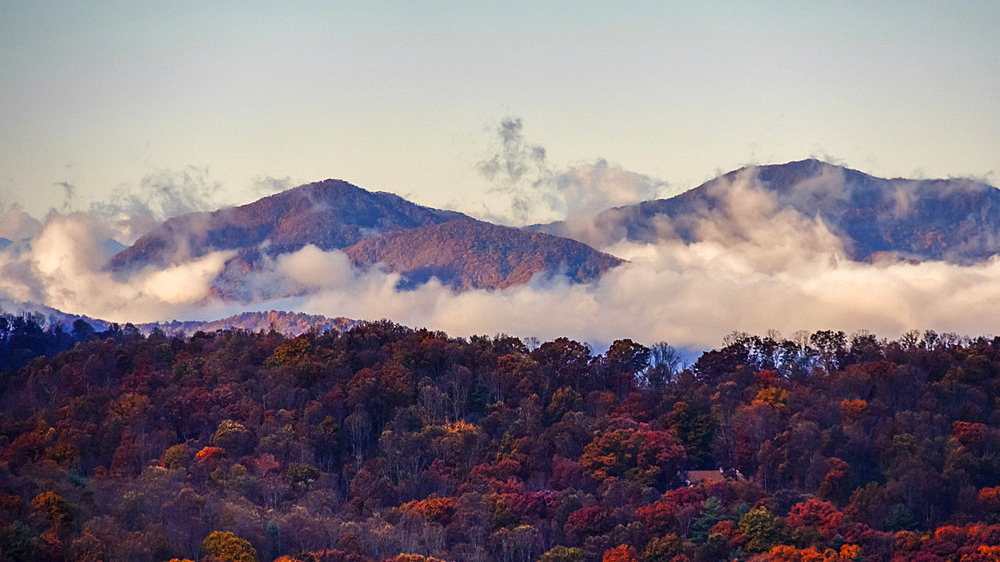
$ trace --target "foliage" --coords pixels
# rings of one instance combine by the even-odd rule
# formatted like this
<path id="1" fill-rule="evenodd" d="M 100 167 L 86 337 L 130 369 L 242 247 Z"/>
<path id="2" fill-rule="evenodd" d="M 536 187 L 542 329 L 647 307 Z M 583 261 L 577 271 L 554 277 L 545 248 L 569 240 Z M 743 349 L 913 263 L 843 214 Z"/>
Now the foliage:
<path id="1" fill-rule="evenodd" d="M 43 330 L 31 320 L 10 321 L 0 332 L 0 358 L 21 357 L 0 373 L 0 561 L 117 559 L 156 562 L 173 559 L 390 560 L 815 560 L 992 560 L 1000 549 L 1000 339 L 965 339 L 945 334 L 909 334 L 897 342 L 831 332 L 797 336 L 794 341 L 737 334 L 681 371 L 664 343 L 651 350 L 627 339 L 617 342 L 602 356 L 565 337 L 529 347 L 507 336 L 458 339 L 381 320 L 343 332 L 310 332 L 295 338 L 236 330 L 176 337 L 119 329 L 98 334 L 81 325 L 72 335 Z"/>
<path id="2" fill-rule="evenodd" d="M 243 539 L 238 538 L 232 532 L 214 531 L 203 540 L 202 545 L 202 550 L 205 554 L 229 561 L 238 562 L 257 562 L 258 559 L 257 552 L 249 542 Z"/>

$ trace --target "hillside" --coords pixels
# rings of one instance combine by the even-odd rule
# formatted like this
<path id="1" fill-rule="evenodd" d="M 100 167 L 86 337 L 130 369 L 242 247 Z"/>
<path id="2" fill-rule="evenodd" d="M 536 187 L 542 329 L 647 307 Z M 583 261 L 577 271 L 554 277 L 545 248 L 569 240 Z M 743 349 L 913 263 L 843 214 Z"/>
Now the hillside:
<path id="1" fill-rule="evenodd" d="M 273 330 L 286 336 L 296 336 L 311 331 L 347 331 L 362 323 L 345 318 L 330 318 L 319 315 L 312 315 L 298 312 L 280 311 L 271 311 L 263 312 L 244 312 L 221 319 L 208 321 L 173 321 L 141 324 L 136 327 L 144 334 L 150 334 L 155 329 L 160 329 L 167 335 L 172 336 L 184 334 L 190 335 L 200 331 L 209 332 L 234 329 L 252 332 L 268 331 Z"/>
<path id="2" fill-rule="evenodd" d="M 433 277 L 456 289 L 502 289 L 526 283 L 538 272 L 560 273 L 575 282 L 585 283 L 597 280 L 603 272 L 620 264 L 621 260 L 569 239 L 476 221 L 454 221 L 445 223 L 395 231 L 366 239 L 344 250 L 356 265 L 367 267 L 381 262 L 391 271 L 402 273 L 407 286 L 420 285 Z"/>
<path id="3" fill-rule="evenodd" d="M 530 347 L 508 336 L 458 338 L 381 321 L 351 329 L 289 338 L 271 332 L 224 331 L 174 338 L 127 329 L 78 337 L 69 351 L 20 363 L 25 367 L 0 371 L 0 561 L 115 560 L 158 562 L 171 559 L 396 562 L 443 560 L 641 561 L 794 560 L 993 560 L 1000 551 L 1000 385 L 1000 338 L 967 338 L 929 332 L 891 341 L 824 330 L 793 341 L 742 335 L 703 355 L 688 369 L 677 370 L 666 349 L 618 339 L 603 356 L 576 341 L 560 338 Z M 0 338 L 0 357 L 13 344 Z"/>
<path id="4" fill-rule="evenodd" d="M 599 247 L 623 239 L 650 243 L 666 236 L 675 236 L 686 242 L 700 241 L 699 227 L 706 221 L 733 222 L 733 202 L 728 200 L 736 185 L 761 192 L 771 197 L 778 210 L 791 209 L 810 219 L 820 220 L 841 239 L 849 256 L 858 261 L 868 260 L 880 253 L 892 253 L 904 258 L 947 261 L 964 264 L 984 260 L 1000 252 L 1000 190 L 986 184 L 963 179 L 883 179 L 854 170 L 814 160 L 805 160 L 785 164 L 743 168 L 726 174 L 674 197 L 610 209 L 596 216 L 583 235 L 570 224 L 560 223 L 532 226 L 531 230 L 573 237 Z"/>
<path id="5" fill-rule="evenodd" d="M 246 205 L 218 210 L 208 213 L 192 213 L 170 219 L 113 257 L 110 268 L 117 271 L 130 271 L 151 266 L 162 267 L 221 250 L 252 250 L 263 244 L 265 253 L 272 256 L 297 250 L 310 243 L 326 250 L 348 247 L 366 237 L 399 228 L 406 228 L 457 220 L 472 220 L 460 213 L 434 209 L 414 204 L 396 195 L 384 192 L 371 192 L 340 180 L 326 180 L 297 187 Z"/>
<path id="6" fill-rule="evenodd" d="M 537 273 L 568 276 L 573 282 L 590 282 L 622 261 L 572 240 L 485 223 L 456 212 L 421 207 L 392 194 L 367 191 L 342 181 L 329 180 L 295 188 L 246 205 L 207 213 L 195 213 L 172 218 L 111 259 L 111 268 L 123 276 L 146 268 L 160 268 L 220 250 L 236 250 L 213 283 L 213 294 L 224 299 L 243 302 L 288 296 L 289 288 L 254 283 L 247 275 L 263 270 L 273 257 L 298 250 L 310 244 L 324 250 L 345 250 L 357 266 L 369 267 L 381 261 L 389 271 L 403 273 L 405 286 L 416 286 L 434 277 L 456 289 L 502 289 L 528 282 Z"/>

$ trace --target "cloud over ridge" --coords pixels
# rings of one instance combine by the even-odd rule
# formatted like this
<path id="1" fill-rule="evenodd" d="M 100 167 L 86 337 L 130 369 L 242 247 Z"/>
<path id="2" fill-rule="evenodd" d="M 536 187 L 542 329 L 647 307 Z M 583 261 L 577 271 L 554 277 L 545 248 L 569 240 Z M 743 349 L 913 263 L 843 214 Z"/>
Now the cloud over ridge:
<path id="1" fill-rule="evenodd" d="M 800 330 L 866 330 L 891 338 L 913 328 L 973 335 L 993 333 L 1000 308 L 1000 259 L 994 257 L 966 263 L 881 257 L 864 262 L 850 259 L 856 250 L 822 214 L 805 212 L 802 202 L 812 200 L 820 206 L 857 196 L 845 188 L 844 168 L 818 164 L 820 172 L 792 181 L 793 191 L 769 190 L 752 167 L 723 176 L 706 185 L 712 198 L 691 203 L 693 211 L 682 216 L 650 215 L 643 236 L 634 236 L 610 209 L 663 195 L 664 183 L 600 160 L 559 169 L 548 161 L 545 149 L 524 139 L 522 122 L 511 119 L 501 123 L 492 155 L 479 161 L 478 171 L 494 181 L 495 196 L 507 202 L 495 211 L 509 223 L 527 224 L 542 215 L 563 219 L 562 233 L 627 261 L 592 283 L 574 284 L 557 275 L 536 274 L 529 283 L 500 290 L 456 290 L 434 279 L 402 291 L 400 275 L 380 266 L 358 269 L 343 251 L 309 246 L 273 256 L 263 252 L 259 269 L 237 273 L 248 304 L 228 302 L 214 284 L 234 252 L 213 252 L 178 261 L 163 269 L 141 270 L 126 277 L 108 272 L 111 251 L 105 241 L 136 225 L 167 215 L 210 209 L 214 189 L 195 173 L 158 182 L 163 192 L 125 197 L 116 204 L 96 205 L 87 213 L 53 211 L 40 221 L 13 207 L 0 217 L 0 236 L 26 239 L 0 251 L 0 295 L 11 300 L 37 302 L 70 312 L 119 322 L 222 317 L 243 310 L 290 309 L 313 314 L 360 319 L 387 318 L 405 324 L 443 330 L 454 336 L 500 333 L 549 339 L 564 336 L 601 346 L 626 337 L 649 344 L 665 340 L 676 346 L 711 348 L 732 330 L 760 333 L 773 329 L 788 335 Z M 884 203 L 892 214 L 914 213 L 922 193 L 902 182 Z M 981 190 L 982 184 L 951 182 L 948 189 Z"/>

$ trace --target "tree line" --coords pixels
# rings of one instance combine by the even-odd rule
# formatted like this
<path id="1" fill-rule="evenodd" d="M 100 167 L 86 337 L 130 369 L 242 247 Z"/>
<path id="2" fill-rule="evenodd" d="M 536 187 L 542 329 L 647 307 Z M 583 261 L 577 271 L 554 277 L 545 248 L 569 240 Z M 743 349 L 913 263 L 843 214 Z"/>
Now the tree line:
<path id="1" fill-rule="evenodd" d="M 685 369 L 671 346 L 618 340 L 602 355 L 567 337 L 541 343 L 506 336 L 462 338 L 379 320 L 344 332 L 311 332 L 291 339 L 275 332 L 231 330 L 175 337 L 118 327 L 99 333 L 79 322 L 70 333 L 41 329 L 34 319 L 5 320 L 0 335 L 0 560 L 298 560 L 302 561 L 439 560 L 567 561 L 576 560 L 1000 560 L 1000 383 L 1000 339 L 911 332 L 892 342 L 867 333 L 823 331 L 786 338 L 735 333 Z"/>

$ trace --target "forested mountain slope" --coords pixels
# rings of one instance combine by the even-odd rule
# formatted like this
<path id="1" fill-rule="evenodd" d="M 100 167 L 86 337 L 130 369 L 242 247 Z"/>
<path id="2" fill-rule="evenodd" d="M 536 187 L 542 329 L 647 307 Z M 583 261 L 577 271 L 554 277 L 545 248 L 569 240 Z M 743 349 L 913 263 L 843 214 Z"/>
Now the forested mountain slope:
<path id="1" fill-rule="evenodd" d="M 619 340 L 603 356 L 572 340 L 558 339 L 530 348 L 510 337 L 460 339 L 377 321 L 346 332 L 311 333 L 290 339 L 275 333 L 219 332 L 181 339 L 129 330 L 88 338 L 53 358 L 40 358 L 0 376 L 0 560 L 160 560 L 222 556 L 242 560 L 423 560 L 422 555 L 453 560 L 684 560 L 760 559 L 783 560 L 989 560 L 1000 552 L 1000 436 L 998 421 L 1000 339 L 966 339 L 929 332 L 886 343 L 866 334 L 818 332 L 794 342 L 739 335 L 679 373 L 669 348 Z"/>
<path id="2" fill-rule="evenodd" d="M 395 231 L 366 239 L 346 249 L 346 253 L 356 265 L 367 267 L 381 262 L 389 271 L 402 273 L 407 286 L 421 284 L 433 277 L 456 289 L 498 288 L 503 289 L 526 283 L 537 273 L 560 274 L 579 284 L 596 281 L 604 271 L 621 264 L 622 260 L 570 239 L 477 221 L 455 221 L 445 223 Z"/>
<path id="3" fill-rule="evenodd" d="M 943 260 L 965 264 L 983 260 L 1000 252 L 1000 190 L 987 184 L 965 179 L 885 179 L 813 159 L 784 164 L 748 167 L 730 172 L 677 196 L 611 209 L 599 214 L 585 230 L 566 223 L 533 226 L 532 230 L 573 237 L 598 247 L 623 239 L 646 242 L 675 237 L 687 242 L 706 240 L 712 230 L 701 228 L 708 220 L 732 229 L 739 229 L 738 218 L 751 219 L 756 212 L 762 219 L 788 208 L 809 219 L 820 221 L 841 239 L 849 256 L 858 261 L 868 260 L 881 253 L 893 253 L 905 258 Z M 763 198 L 747 197 L 759 193 Z M 747 209 L 752 204 L 759 208 Z"/>
<path id="4" fill-rule="evenodd" d="M 148 268 L 162 268 L 222 250 L 236 251 L 213 284 L 213 293 L 225 299 L 243 301 L 290 296 L 285 286 L 263 286 L 246 280 L 247 276 L 266 267 L 277 256 L 294 252 L 312 244 L 322 250 L 345 250 L 357 265 L 367 267 L 381 262 L 388 270 L 403 273 L 405 284 L 413 286 L 435 277 L 455 289 L 502 289 L 528 282 L 535 273 L 565 276 L 575 282 L 590 282 L 622 261 L 573 240 L 476 221 L 460 213 L 433 209 L 413 204 L 393 194 L 367 191 L 337 179 L 302 186 L 243 206 L 206 213 L 194 213 L 171 219 L 112 258 L 110 267 L 122 275 Z"/>
<path id="5" fill-rule="evenodd" d="M 223 209 L 209 213 L 192 213 L 170 219 L 126 249 L 115 255 L 111 263 L 112 269 L 125 270 L 154 266 L 161 267 L 221 250 L 237 250 L 255 248 L 267 241 L 265 252 L 271 256 L 297 250 L 309 243 L 325 250 L 347 247 L 368 236 L 390 230 L 463 219 L 472 220 L 460 213 L 433 209 L 414 204 L 394 194 L 383 192 L 370 192 L 340 180 L 327 180 L 291 189 L 242 206 Z"/>

